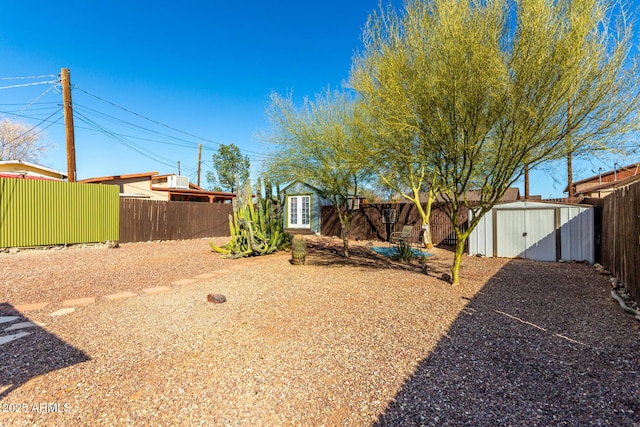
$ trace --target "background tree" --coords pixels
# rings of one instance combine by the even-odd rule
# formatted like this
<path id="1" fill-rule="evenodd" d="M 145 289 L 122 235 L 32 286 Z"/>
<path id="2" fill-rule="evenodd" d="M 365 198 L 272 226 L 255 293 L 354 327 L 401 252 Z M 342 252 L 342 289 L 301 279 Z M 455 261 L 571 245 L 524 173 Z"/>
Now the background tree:
<path id="1" fill-rule="evenodd" d="M 215 172 L 207 172 L 206 176 L 207 180 L 216 191 L 223 191 L 236 192 L 239 188 L 235 187 L 239 183 L 241 188 L 248 181 L 250 173 L 250 162 L 248 156 L 243 156 L 237 146 L 233 144 L 226 145 L 222 144 L 216 153 L 212 155 Z"/>
<path id="2" fill-rule="evenodd" d="M 9 120 L 6 118 L 0 121 L 0 160 L 20 160 L 37 163 L 49 147 L 49 145 L 46 141 L 46 135 L 41 131 L 28 124 Z"/>
<path id="3" fill-rule="evenodd" d="M 271 142 L 277 146 L 265 164 L 269 176 L 280 182 L 299 180 L 315 186 L 321 191 L 321 195 L 331 201 L 337 209 L 340 223 L 344 257 L 349 257 L 348 239 L 355 200 L 360 187 L 368 178 L 370 169 L 360 162 L 361 158 L 356 152 L 364 137 L 362 115 L 361 110 L 355 107 L 355 102 L 344 94 L 328 90 L 316 96 L 315 102 L 305 98 L 303 105 L 299 108 L 294 105 L 291 96 L 285 98 L 275 93 L 271 95 L 268 114 L 272 127 Z"/>
<path id="4" fill-rule="evenodd" d="M 466 239 L 483 215 L 491 209 L 504 193 L 522 174 L 526 163 L 531 166 L 566 155 L 566 137 L 570 134 L 574 151 L 595 142 L 606 144 L 632 129 L 638 102 L 638 74 L 635 65 L 626 61 L 631 45 L 631 31 L 619 9 L 621 20 L 613 20 L 615 8 L 609 0 L 521 0 L 517 1 L 503 0 L 408 0 L 401 16 L 391 8 L 372 14 L 365 32 L 365 50 L 355 62 L 353 86 L 364 98 L 370 111 L 386 110 L 391 105 L 398 110 L 384 116 L 390 132 L 416 136 L 426 163 L 437 176 L 457 238 L 452 274 L 452 284 L 459 284 L 459 268 Z M 466 232 L 459 225 L 460 211 L 465 207 L 473 212 Z M 479 190 L 481 202 L 474 206 L 466 200 L 466 191 Z M 385 60 L 396 61 L 395 65 L 385 66 Z"/>

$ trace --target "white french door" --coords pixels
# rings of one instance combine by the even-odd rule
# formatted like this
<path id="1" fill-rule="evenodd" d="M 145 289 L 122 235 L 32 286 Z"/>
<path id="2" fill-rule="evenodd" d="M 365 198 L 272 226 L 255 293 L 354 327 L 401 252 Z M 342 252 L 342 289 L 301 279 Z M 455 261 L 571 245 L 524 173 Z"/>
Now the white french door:
<path id="1" fill-rule="evenodd" d="M 299 195 L 301 196 L 288 196 L 288 228 L 310 228 L 310 196 Z"/>

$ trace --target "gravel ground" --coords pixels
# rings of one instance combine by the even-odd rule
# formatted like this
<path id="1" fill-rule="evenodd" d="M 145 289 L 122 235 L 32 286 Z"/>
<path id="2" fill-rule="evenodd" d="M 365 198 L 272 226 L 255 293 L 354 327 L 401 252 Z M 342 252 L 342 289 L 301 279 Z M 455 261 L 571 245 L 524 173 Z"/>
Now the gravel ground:
<path id="1" fill-rule="evenodd" d="M 451 253 L 437 248 L 427 267 L 400 265 L 372 252 L 361 242 L 354 242 L 350 261 L 338 256 L 340 241 L 314 237 L 305 266 L 290 266 L 288 254 L 228 261 L 209 251 L 206 240 L 129 244 L 113 249 L 92 247 L 0 254 L 0 316 L 13 315 L 12 306 L 50 300 L 46 309 L 20 314 L 45 325 L 29 329 L 30 335 L 0 346 L 0 425 L 266 425 L 591 425 L 640 426 L 640 323 L 610 299 L 608 278 L 586 265 L 465 257 L 461 274 L 462 285 L 454 288 L 439 278 L 450 269 Z M 169 294 L 145 295 L 140 290 L 223 269 L 227 272 L 194 284 L 174 286 Z M 48 316 L 66 299 L 96 296 L 96 303 L 59 317 Z M 104 295 L 131 290 L 139 296 L 115 302 L 104 300 Z M 222 293 L 228 298 L 225 304 L 207 303 L 208 293 Z"/>

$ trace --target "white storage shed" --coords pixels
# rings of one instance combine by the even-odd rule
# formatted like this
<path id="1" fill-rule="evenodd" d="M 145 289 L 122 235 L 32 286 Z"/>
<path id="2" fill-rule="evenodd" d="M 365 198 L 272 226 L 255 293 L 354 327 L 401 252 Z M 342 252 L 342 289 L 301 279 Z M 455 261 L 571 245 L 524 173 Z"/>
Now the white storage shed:
<path id="1" fill-rule="evenodd" d="M 581 261 L 595 263 L 594 223 L 593 206 L 576 205 L 531 201 L 517 201 L 496 205 L 482 218 L 470 235 L 468 240 L 469 254 L 499 257 L 519 257 L 533 260 L 548 261 Z"/>

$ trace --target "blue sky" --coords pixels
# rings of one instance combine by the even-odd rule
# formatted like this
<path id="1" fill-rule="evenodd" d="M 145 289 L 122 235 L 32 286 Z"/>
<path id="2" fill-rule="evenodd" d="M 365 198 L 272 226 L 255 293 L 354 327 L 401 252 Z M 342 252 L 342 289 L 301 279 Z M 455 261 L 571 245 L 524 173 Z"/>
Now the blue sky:
<path id="1" fill-rule="evenodd" d="M 250 158 L 255 178 L 266 145 L 258 136 L 268 130 L 265 112 L 269 93 L 293 91 L 294 97 L 312 96 L 329 86 L 337 88 L 348 76 L 353 55 L 360 47 L 361 30 L 370 12 L 377 8 L 379 0 L 325 0 L 320 2 L 282 1 L 275 2 L 161 1 L 157 2 L 84 0 L 59 2 L 27 1 L 4 2 L 0 22 L 0 78 L 57 75 L 63 67 L 70 69 L 75 111 L 77 178 L 155 171 L 176 174 L 179 160 L 182 174 L 196 180 L 198 144 L 204 145 L 202 183 L 206 187 L 205 172 L 211 169 L 211 156 L 220 144 L 237 144 Z M 29 124 L 43 124 L 53 145 L 41 162 L 46 166 L 66 171 L 64 128 L 60 107 L 62 96 L 50 83 L 0 90 L 0 117 L 18 113 Z M 553 184 L 549 170 L 531 173 L 531 193 L 560 198 L 563 185 Z M 593 175 L 601 166 L 605 171 L 612 166 L 595 161 L 578 167 L 575 180 Z M 0 80 L 0 87 L 47 81 L 51 78 L 37 78 L 28 80 Z M 561 176 L 564 172 L 561 165 L 556 172 Z"/>

